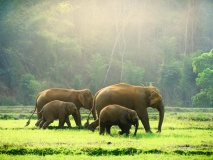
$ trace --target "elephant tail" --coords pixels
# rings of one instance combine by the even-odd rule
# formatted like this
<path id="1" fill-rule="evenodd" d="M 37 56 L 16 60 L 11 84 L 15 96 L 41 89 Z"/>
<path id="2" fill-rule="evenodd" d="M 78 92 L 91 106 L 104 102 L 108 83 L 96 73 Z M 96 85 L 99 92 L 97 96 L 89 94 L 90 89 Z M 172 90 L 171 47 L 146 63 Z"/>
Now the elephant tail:
<path id="1" fill-rule="evenodd" d="M 28 120 L 25 126 L 25 127 L 29 125 L 30 123 L 30 121 L 32 117 L 36 110 L 37 106 L 37 100 L 40 94 L 36 97 L 36 100 L 35 107 L 34 111 Z"/>
<path id="2" fill-rule="evenodd" d="M 32 117 L 36 110 L 36 106 L 34 111 L 28 120 L 25 126 L 25 127 L 29 125 L 30 123 L 30 121 Z"/>

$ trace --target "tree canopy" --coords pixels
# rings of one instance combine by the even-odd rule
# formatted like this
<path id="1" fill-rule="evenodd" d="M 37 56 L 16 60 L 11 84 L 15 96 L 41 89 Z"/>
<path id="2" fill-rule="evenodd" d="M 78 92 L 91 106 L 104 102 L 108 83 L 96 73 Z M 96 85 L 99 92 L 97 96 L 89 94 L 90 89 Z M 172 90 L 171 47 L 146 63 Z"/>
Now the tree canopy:
<path id="1" fill-rule="evenodd" d="M 213 105 L 213 49 L 208 53 L 203 53 L 202 55 L 197 57 L 193 59 L 193 66 L 194 72 L 198 73 L 198 77 L 196 79 L 196 83 L 199 88 L 200 86 L 200 92 L 198 93 L 194 96 L 192 98 L 194 106 L 199 106 L 203 105 L 208 107 L 212 107 Z"/>
<path id="2" fill-rule="evenodd" d="M 91 0 L 86 1 L 78 0 L 39 0 L 35 1 L 29 0 L 0 0 L 0 105 L 18 105 L 16 104 L 33 105 L 36 94 L 45 89 L 52 87 L 62 87 L 78 89 L 88 88 L 92 90 L 93 94 L 101 88 L 114 83 L 124 82 L 139 85 L 154 85 L 158 87 L 161 93 L 166 105 L 178 106 L 210 106 L 213 102 L 205 101 L 209 104 L 198 103 L 195 99 L 199 99 L 197 94 L 204 94 L 208 100 L 213 95 L 207 88 L 211 87 L 212 67 L 211 69 L 212 60 L 211 51 L 213 44 L 213 16 L 213 4 L 211 0 L 203 0 L 205 1 L 193 0 L 180 1 L 172 0 L 134 0 L 130 1 L 120 0 L 111 0 L 107 1 Z"/>

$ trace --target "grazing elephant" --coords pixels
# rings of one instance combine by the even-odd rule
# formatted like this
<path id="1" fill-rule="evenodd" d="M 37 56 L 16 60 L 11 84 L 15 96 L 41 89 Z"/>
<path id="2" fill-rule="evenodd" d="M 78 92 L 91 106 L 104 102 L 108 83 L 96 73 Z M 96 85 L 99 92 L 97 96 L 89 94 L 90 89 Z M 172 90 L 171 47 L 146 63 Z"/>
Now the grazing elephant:
<path id="1" fill-rule="evenodd" d="M 90 113 L 89 115 L 94 111 L 92 110 L 96 109 L 99 118 L 100 111 L 106 106 L 112 104 L 117 104 L 136 111 L 138 116 L 140 119 L 144 127 L 146 132 L 151 132 L 148 115 L 147 108 L 150 107 L 155 108 L 159 111 L 159 115 L 158 132 L 161 132 L 161 128 L 164 117 L 164 107 L 161 96 L 155 87 L 148 87 L 138 86 L 123 83 L 117 84 L 106 87 L 98 91 L 95 95 L 93 101 L 93 108 Z M 88 117 L 87 122 L 85 125 L 87 128 L 93 131 L 95 130 L 99 123 L 98 119 L 93 122 L 89 125 L 89 116 Z"/>
<path id="2" fill-rule="evenodd" d="M 45 129 L 50 125 L 48 124 L 53 123 L 54 120 L 59 119 L 59 123 L 58 128 L 62 128 L 63 127 L 65 122 L 67 123 L 68 127 L 71 127 L 71 124 L 69 119 L 69 115 L 71 115 L 75 118 L 73 119 L 77 119 L 78 115 L 78 111 L 74 103 L 70 102 L 66 102 L 57 100 L 54 100 L 44 105 L 40 112 L 38 112 L 42 114 L 42 118 L 41 118 L 37 121 L 36 126 L 38 126 L 41 128 Z"/>
<path id="3" fill-rule="evenodd" d="M 81 118 L 80 113 L 79 111 L 81 107 L 91 110 L 92 108 L 93 97 L 91 92 L 89 89 L 79 90 L 70 89 L 58 88 L 52 88 L 45 90 L 38 94 L 36 101 L 35 109 L 31 116 L 26 124 L 26 126 L 28 126 L 32 117 L 36 110 L 37 108 L 37 118 L 40 119 L 41 117 L 41 113 L 39 113 L 44 105 L 51 101 L 55 100 L 59 100 L 67 102 L 71 102 L 75 104 L 78 110 L 78 119 L 75 119 L 75 121 L 76 125 L 81 126 Z M 94 109 L 93 114 L 94 120 L 96 120 L 96 114 Z"/>
<path id="4" fill-rule="evenodd" d="M 104 135 L 106 129 L 107 134 L 110 134 L 110 130 L 112 125 L 118 125 L 121 130 L 119 133 L 121 135 L 125 133 L 127 134 L 125 135 L 129 135 L 129 131 L 131 127 L 131 125 L 133 125 L 135 126 L 135 130 L 134 135 L 135 137 L 137 132 L 138 126 L 138 121 L 137 114 L 134 110 L 128 109 L 122 106 L 116 105 L 108 105 L 100 111 L 99 120 L 100 129 L 99 133 L 100 135 Z"/>

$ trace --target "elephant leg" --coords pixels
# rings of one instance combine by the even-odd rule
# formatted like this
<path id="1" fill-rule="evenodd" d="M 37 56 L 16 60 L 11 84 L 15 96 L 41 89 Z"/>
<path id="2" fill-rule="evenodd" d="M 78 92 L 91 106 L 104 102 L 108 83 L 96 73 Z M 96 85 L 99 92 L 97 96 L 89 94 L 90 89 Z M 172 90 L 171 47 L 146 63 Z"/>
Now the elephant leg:
<path id="1" fill-rule="evenodd" d="M 106 133 L 110 135 L 111 134 L 111 130 L 110 132 L 111 128 L 112 125 L 106 125 Z"/>
<path id="2" fill-rule="evenodd" d="M 54 120 L 48 120 L 43 124 L 42 128 L 45 129 L 49 126 L 49 124 L 53 123 Z"/>
<path id="3" fill-rule="evenodd" d="M 65 120 L 66 123 L 69 128 L 71 128 L 71 123 L 69 119 L 69 116 L 67 116 Z"/>
<path id="4" fill-rule="evenodd" d="M 47 120 L 41 119 L 43 120 L 39 123 L 39 127 L 42 128 L 42 127 L 46 121 Z"/>
<path id="5" fill-rule="evenodd" d="M 105 131 L 105 123 L 101 122 L 100 122 L 100 126 L 99 133 L 100 135 L 104 135 Z"/>
<path id="6" fill-rule="evenodd" d="M 124 130 L 126 134 L 126 136 L 128 136 L 130 132 L 131 125 L 126 125 L 124 128 Z"/>
<path id="7" fill-rule="evenodd" d="M 140 110 L 136 110 L 137 113 L 139 118 L 140 118 L 141 121 L 144 127 L 146 132 L 151 132 L 149 121 L 148 113 L 146 108 L 142 108 L 142 110 L 140 107 Z"/>
<path id="8" fill-rule="evenodd" d="M 120 124 L 118 125 L 121 130 L 121 131 L 118 132 L 120 136 L 121 135 L 125 133 L 124 131 L 124 128 L 122 124 Z"/>
<path id="9" fill-rule="evenodd" d="M 80 125 L 78 126 L 82 126 L 81 119 L 80 109 L 78 109 L 78 123 L 76 123 Z"/>
<path id="10" fill-rule="evenodd" d="M 95 108 L 94 110 L 93 108 L 92 113 L 94 120 L 96 120 L 97 119 L 96 114 Z"/>
<path id="11" fill-rule="evenodd" d="M 79 121 L 79 117 L 78 116 L 80 115 L 76 114 L 72 114 L 73 117 L 76 124 L 76 126 L 80 126 Z"/>
<path id="12" fill-rule="evenodd" d="M 42 120 L 42 118 L 38 120 L 35 125 L 36 126 L 38 127 L 40 123 Z"/>
<path id="13" fill-rule="evenodd" d="M 64 126 L 65 122 L 65 116 L 64 118 L 63 116 L 59 118 L 59 123 L 58 128 L 62 128 Z"/>
<path id="14" fill-rule="evenodd" d="M 127 137 L 129 135 L 129 131 L 131 127 L 131 125 L 127 124 L 122 124 L 122 123 L 118 125 L 121 130 L 122 131 L 119 131 L 120 136 L 121 135 L 125 133 L 126 133 Z"/>

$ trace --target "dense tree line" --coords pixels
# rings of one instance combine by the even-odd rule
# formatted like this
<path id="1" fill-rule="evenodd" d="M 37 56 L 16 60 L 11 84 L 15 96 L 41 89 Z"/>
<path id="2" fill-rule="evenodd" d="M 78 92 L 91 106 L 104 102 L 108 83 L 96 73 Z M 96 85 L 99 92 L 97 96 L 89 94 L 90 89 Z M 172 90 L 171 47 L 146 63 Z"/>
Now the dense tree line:
<path id="1" fill-rule="evenodd" d="M 54 87 L 62 87 L 78 89 L 89 88 L 94 93 L 101 88 L 110 84 L 122 82 L 147 86 L 152 85 L 157 86 L 162 94 L 165 104 L 173 106 L 180 106 L 211 107 L 213 104 L 213 58 L 212 54 L 213 40 L 213 16 L 213 4 L 211 0 L 206 0 L 202 1 L 198 0 L 131 0 L 112 0 L 106 1 L 90 0 L 86 1 L 76 0 L 0 0 L 0 105 L 15 105 L 19 104 L 32 105 L 37 93 L 47 88 Z"/>

